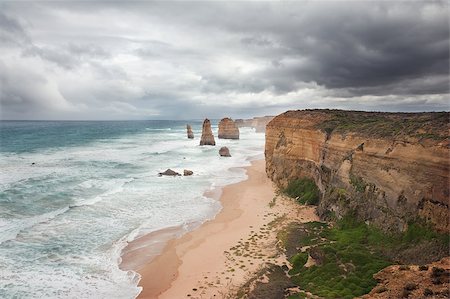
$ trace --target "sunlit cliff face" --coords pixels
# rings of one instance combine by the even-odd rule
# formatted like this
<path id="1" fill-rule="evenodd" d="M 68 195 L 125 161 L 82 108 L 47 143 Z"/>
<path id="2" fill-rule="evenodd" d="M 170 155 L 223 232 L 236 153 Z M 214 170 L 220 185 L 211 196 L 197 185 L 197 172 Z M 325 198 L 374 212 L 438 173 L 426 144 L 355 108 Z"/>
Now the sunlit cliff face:
<path id="1" fill-rule="evenodd" d="M 286 187 L 291 180 L 304 177 L 313 178 L 321 191 L 322 195 L 319 207 L 319 214 L 333 213 L 337 216 L 342 216 L 352 211 L 361 219 L 388 230 L 401 231 L 406 228 L 408 222 L 420 218 L 434 226 L 438 230 L 446 232 L 450 231 L 448 202 L 449 186 L 449 141 L 444 128 L 448 127 L 449 113 L 437 113 L 409 115 L 397 115 L 396 120 L 393 115 L 341 111 L 290 111 L 276 117 L 267 125 L 265 153 L 267 174 L 279 187 Z"/>

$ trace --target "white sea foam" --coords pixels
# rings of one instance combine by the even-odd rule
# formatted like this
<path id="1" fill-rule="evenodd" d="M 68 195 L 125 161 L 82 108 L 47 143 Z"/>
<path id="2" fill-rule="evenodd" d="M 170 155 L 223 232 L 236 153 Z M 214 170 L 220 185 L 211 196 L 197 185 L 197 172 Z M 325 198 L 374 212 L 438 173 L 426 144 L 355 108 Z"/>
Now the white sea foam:
<path id="1" fill-rule="evenodd" d="M 6 241 L 11 240 L 16 238 L 19 233 L 23 230 L 31 227 L 39 223 L 45 222 L 50 220 L 59 215 L 65 212 L 70 208 L 67 207 L 60 209 L 54 211 L 34 216 L 21 218 L 17 219 L 0 219 L 0 244 Z"/>
<path id="2" fill-rule="evenodd" d="M 73 147 L 45 149 L 31 153 L 9 154 L 0 157 L 0 167 L 8 169 L 8 175 L 2 174 L 0 185 L 2 192 L 0 204 L 7 209 L 0 209 L 0 243 L 0 289 L 0 298 L 26 297 L 32 298 L 134 298 L 140 291 L 137 285 L 140 276 L 132 271 L 123 271 L 119 269 L 121 251 L 127 243 L 145 234 L 169 227 L 181 226 L 185 232 L 193 229 L 214 216 L 222 208 L 216 198 L 208 198 L 203 195 L 205 191 L 246 179 L 245 170 L 234 168 L 249 165 L 249 158 L 263 154 L 264 134 L 255 134 L 251 129 L 241 128 L 241 141 L 216 139 L 217 146 L 198 146 L 198 139 L 187 140 L 184 127 L 170 130 L 147 130 L 143 133 L 107 140 L 100 140 Z M 187 177 L 158 177 L 157 173 L 168 168 L 181 172 L 185 169 L 191 169 L 195 175 Z M 218 155 L 219 146 L 229 146 L 232 157 L 224 158 Z M 36 216 L 27 217 L 19 214 L 24 210 Z M 194 133 L 199 136 L 199 127 L 194 127 Z M 217 136 L 217 126 L 212 128 Z"/>

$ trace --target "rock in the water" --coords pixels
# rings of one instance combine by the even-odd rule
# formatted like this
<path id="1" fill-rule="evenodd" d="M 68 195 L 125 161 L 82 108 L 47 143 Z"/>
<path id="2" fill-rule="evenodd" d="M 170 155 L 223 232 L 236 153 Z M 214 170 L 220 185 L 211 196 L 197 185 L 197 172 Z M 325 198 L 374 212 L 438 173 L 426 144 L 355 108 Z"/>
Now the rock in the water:
<path id="1" fill-rule="evenodd" d="M 187 125 L 187 136 L 189 139 L 193 139 L 194 137 L 194 135 L 191 127 L 188 123 Z"/>
<path id="2" fill-rule="evenodd" d="M 228 118 L 224 118 L 219 122 L 218 137 L 218 138 L 223 139 L 239 139 L 239 129 L 238 127 L 232 119 L 227 117 Z"/>
<path id="3" fill-rule="evenodd" d="M 166 171 L 159 173 L 159 176 L 181 176 L 181 174 L 177 172 L 170 169 L 167 169 Z"/>
<path id="4" fill-rule="evenodd" d="M 184 175 L 185 176 L 189 176 L 193 175 L 193 171 L 185 169 L 184 170 L 183 176 Z"/>
<path id="5" fill-rule="evenodd" d="M 219 151 L 220 156 L 227 157 L 231 157 L 229 150 L 227 147 L 221 147 Z"/>
<path id="6" fill-rule="evenodd" d="M 205 119 L 203 123 L 201 140 L 200 141 L 200 145 L 211 145 L 215 146 L 215 141 L 214 136 L 212 132 L 210 120 L 209 119 Z"/>

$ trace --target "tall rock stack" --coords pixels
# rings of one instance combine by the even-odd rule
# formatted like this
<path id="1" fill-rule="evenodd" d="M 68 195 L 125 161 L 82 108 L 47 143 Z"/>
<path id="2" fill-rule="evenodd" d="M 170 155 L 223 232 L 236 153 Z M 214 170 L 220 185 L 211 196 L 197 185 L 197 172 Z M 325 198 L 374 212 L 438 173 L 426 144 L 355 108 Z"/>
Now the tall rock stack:
<path id="1" fill-rule="evenodd" d="M 215 146 L 215 142 L 213 132 L 212 134 L 211 124 L 209 119 L 205 119 L 203 123 L 201 140 L 200 141 L 200 145 L 211 145 Z"/>
<path id="2" fill-rule="evenodd" d="M 239 139 L 239 129 L 238 127 L 232 119 L 227 117 L 228 118 L 223 118 L 219 123 L 218 138 L 223 139 Z"/>
<path id="3" fill-rule="evenodd" d="M 189 139 L 193 139 L 194 137 L 194 135 L 191 127 L 188 123 L 187 125 L 187 136 Z"/>

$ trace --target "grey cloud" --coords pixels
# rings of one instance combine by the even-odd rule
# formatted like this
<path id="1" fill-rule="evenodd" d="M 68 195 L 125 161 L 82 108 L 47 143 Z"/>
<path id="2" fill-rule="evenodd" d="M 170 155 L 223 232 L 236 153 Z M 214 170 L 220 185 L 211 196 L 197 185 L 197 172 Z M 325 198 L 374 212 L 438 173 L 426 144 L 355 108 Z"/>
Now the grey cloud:
<path id="1" fill-rule="evenodd" d="M 0 11 L 0 43 L 5 46 L 20 46 L 29 43 L 30 38 L 18 20 L 7 15 Z"/>
<path id="2" fill-rule="evenodd" d="M 78 117 L 92 116 L 108 104 L 120 113 L 120 108 L 131 117 L 145 116 L 146 111 L 159 111 L 161 118 L 192 118 L 221 113 L 242 117 L 260 114 L 274 114 L 286 109 L 311 108 L 344 108 L 399 111 L 448 109 L 449 79 L 449 26 L 448 1 L 410 1 L 332 2 L 328 1 L 246 2 L 183 2 L 57 1 L 58 2 L 2 3 L 0 15 L 0 60 L 23 61 L 24 67 L 13 72 L 10 64 L 2 74 L 2 109 L 24 114 L 31 107 L 48 107 L 44 94 L 49 93 L 56 99 L 52 104 L 68 101 L 67 106 L 75 106 L 80 101 L 85 109 Z M 35 87 L 36 97 L 12 83 L 18 79 Z M 239 104 L 239 110 L 227 106 L 230 101 Z"/>
<path id="3" fill-rule="evenodd" d="M 70 43 L 66 45 L 54 47 L 42 46 L 38 46 L 31 44 L 22 51 L 22 55 L 27 56 L 36 56 L 55 64 L 55 65 L 68 70 L 78 67 L 84 62 L 90 63 L 91 61 L 108 59 L 111 55 L 101 47 L 94 44 L 82 44 L 84 45 Z"/>

